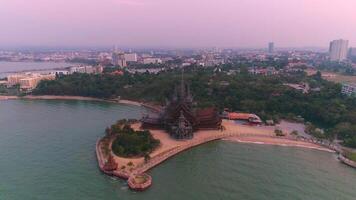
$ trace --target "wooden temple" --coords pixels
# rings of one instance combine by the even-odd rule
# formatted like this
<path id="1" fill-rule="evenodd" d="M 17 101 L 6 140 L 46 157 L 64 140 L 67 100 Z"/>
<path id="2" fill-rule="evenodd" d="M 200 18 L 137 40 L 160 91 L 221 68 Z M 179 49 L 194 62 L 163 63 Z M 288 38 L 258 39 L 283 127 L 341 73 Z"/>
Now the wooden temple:
<path id="1" fill-rule="evenodd" d="M 162 111 L 157 114 L 153 115 L 148 115 L 144 116 L 141 120 L 143 129 L 165 129 L 173 138 L 180 139 L 189 139 L 193 138 L 193 133 L 198 130 L 205 129 L 220 129 L 222 121 L 218 111 L 214 107 L 203 109 L 196 109 L 193 107 L 194 103 L 193 98 L 191 94 L 189 85 L 184 83 L 183 74 L 181 82 L 180 87 L 175 86 L 174 93 L 169 101 L 167 100 L 166 104 Z"/>

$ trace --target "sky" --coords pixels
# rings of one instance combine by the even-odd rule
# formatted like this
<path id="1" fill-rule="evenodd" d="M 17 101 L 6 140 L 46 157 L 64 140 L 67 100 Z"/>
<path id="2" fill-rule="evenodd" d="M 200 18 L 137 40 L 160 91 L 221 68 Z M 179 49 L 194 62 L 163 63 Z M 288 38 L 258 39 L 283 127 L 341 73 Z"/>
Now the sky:
<path id="1" fill-rule="evenodd" d="M 139 47 L 232 47 L 236 48 L 257 47 L 265 47 L 269 41 L 275 42 L 276 47 L 327 47 L 330 41 L 339 38 L 348 39 L 351 46 L 356 46 L 356 0 L 0 0 L 0 46 L 102 46 L 111 45 Z"/>

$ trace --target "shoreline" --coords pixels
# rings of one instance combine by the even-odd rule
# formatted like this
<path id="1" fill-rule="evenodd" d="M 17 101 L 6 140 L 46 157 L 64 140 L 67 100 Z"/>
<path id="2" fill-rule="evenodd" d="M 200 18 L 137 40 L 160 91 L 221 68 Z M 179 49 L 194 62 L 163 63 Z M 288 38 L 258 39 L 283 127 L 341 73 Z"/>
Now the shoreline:
<path id="1" fill-rule="evenodd" d="M 39 96 L 33 95 L 27 95 L 22 97 L 16 96 L 6 96 L 0 95 L 0 101 L 3 100 L 15 100 L 19 99 L 32 100 L 69 100 L 88 101 L 94 101 L 111 103 L 120 104 L 132 105 L 139 106 L 144 106 L 145 104 L 141 102 L 137 101 L 127 100 L 123 99 L 119 100 L 114 100 L 104 99 L 92 97 L 77 96 L 59 95 L 37 95 Z"/>
<path id="2" fill-rule="evenodd" d="M 110 176 L 114 176 L 120 178 L 127 179 L 136 174 L 140 174 L 144 173 L 165 161 L 179 154 L 179 153 L 215 140 L 219 140 L 232 142 L 252 144 L 263 145 L 270 145 L 279 146 L 300 148 L 316 150 L 332 153 L 336 152 L 331 146 L 327 147 L 320 144 L 286 137 L 275 137 L 273 133 L 273 128 L 269 127 L 252 127 L 243 125 L 239 125 L 232 122 L 225 122 L 230 130 L 223 133 L 219 131 L 212 132 L 208 131 L 198 131 L 201 133 L 195 134 L 198 136 L 198 140 L 190 141 L 190 144 L 185 144 L 180 142 L 170 141 L 170 140 L 166 133 L 156 131 L 152 131 L 157 139 L 168 141 L 168 143 L 158 151 L 153 152 L 151 161 L 147 163 L 143 163 L 143 158 L 135 158 L 135 159 L 115 157 L 115 161 L 124 165 L 131 160 L 136 166 L 132 172 L 123 172 L 122 170 L 106 171 L 102 168 L 105 162 L 105 157 L 102 153 L 100 148 L 98 148 L 100 142 L 97 142 L 96 147 L 96 154 L 100 170 L 104 173 Z M 105 102 L 110 103 L 131 105 L 144 107 L 153 111 L 158 111 L 159 107 L 137 101 L 125 100 L 113 100 L 90 97 L 76 96 L 71 96 L 41 95 L 37 96 L 29 95 L 23 97 L 13 96 L 0 96 L 0 100 L 14 100 L 18 99 L 31 100 L 67 100 L 90 101 Z M 211 137 L 206 137 L 202 135 L 209 133 Z M 343 160 L 339 159 L 340 162 L 346 164 Z"/>
<path id="3" fill-rule="evenodd" d="M 232 142 L 249 144 L 264 145 L 268 145 L 286 147 L 293 147 L 300 148 L 317 150 L 326 152 L 335 153 L 336 151 L 313 143 L 300 141 L 295 140 L 287 138 L 269 138 L 249 137 L 231 137 L 229 138 L 225 138 L 221 140 L 223 141 Z"/>
<path id="4" fill-rule="evenodd" d="M 301 148 L 317 150 L 330 153 L 335 153 L 332 146 L 326 146 L 307 140 L 299 140 L 293 137 L 276 137 L 271 127 L 253 127 L 237 124 L 228 120 L 223 120 L 224 127 L 227 128 L 223 131 L 219 130 L 205 130 L 197 131 L 192 140 L 178 140 L 172 139 L 164 130 L 150 130 L 153 137 L 161 141 L 161 146 L 150 153 L 150 159 L 146 162 L 143 157 L 139 158 L 125 158 L 117 156 L 111 150 L 111 140 L 108 144 L 108 148 L 118 166 L 116 170 L 110 171 L 104 171 L 102 168 L 105 157 L 102 151 L 103 148 L 96 148 L 98 158 L 99 163 L 99 167 L 103 173 L 125 179 L 136 175 L 145 174 L 153 168 L 183 152 L 216 140 L 255 144 L 274 145 L 280 146 Z M 140 129 L 140 124 L 138 123 L 131 125 L 135 129 Z M 133 166 L 129 168 L 128 166 Z"/>

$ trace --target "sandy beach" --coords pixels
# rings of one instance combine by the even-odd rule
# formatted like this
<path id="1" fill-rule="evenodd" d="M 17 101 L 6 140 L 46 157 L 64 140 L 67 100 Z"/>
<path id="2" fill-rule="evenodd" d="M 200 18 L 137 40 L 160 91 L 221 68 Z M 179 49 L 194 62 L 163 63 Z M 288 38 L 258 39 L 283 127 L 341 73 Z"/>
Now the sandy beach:
<path id="1" fill-rule="evenodd" d="M 33 95 L 29 95 L 21 97 L 15 96 L 1 96 L 0 94 L 0 101 L 3 100 L 23 99 L 32 100 L 69 100 L 88 101 L 97 101 L 114 103 L 125 104 L 130 105 L 141 106 L 144 104 L 143 103 L 136 101 L 128 100 L 124 100 L 124 99 L 116 101 L 117 100 L 108 100 L 97 98 L 92 97 L 74 96 L 68 96 L 62 95 L 64 96 L 48 95 L 43 95 L 37 96 Z"/>
<path id="2" fill-rule="evenodd" d="M 284 137 L 276 138 L 274 133 L 275 127 L 273 126 L 254 126 L 244 125 L 238 124 L 232 121 L 227 120 L 223 120 L 224 131 L 216 130 L 203 130 L 196 132 L 193 139 L 180 141 L 172 138 L 166 132 L 162 130 L 150 130 L 154 138 L 161 140 L 161 146 L 151 153 L 150 156 L 152 158 L 157 157 L 173 150 L 182 147 L 189 145 L 191 143 L 197 143 L 204 140 L 217 136 L 217 137 L 221 136 L 222 139 L 227 141 L 257 144 L 271 145 L 290 146 L 304 148 L 315 149 L 324 151 L 333 152 L 331 150 L 316 144 L 311 143 L 302 141 L 292 140 Z M 120 168 L 130 162 L 134 163 L 135 166 L 140 165 L 144 163 L 144 158 L 125 158 L 114 156 L 114 157 Z M 139 123 L 131 125 L 136 130 L 140 129 L 140 124 Z M 226 134 L 233 135 L 232 137 L 225 137 Z"/>
<path id="3" fill-rule="evenodd" d="M 223 139 L 226 141 L 255 144 L 270 145 L 282 146 L 289 147 L 297 147 L 304 148 L 313 149 L 330 152 L 334 152 L 334 151 L 316 144 L 311 143 L 302 141 L 288 139 L 284 138 L 260 137 L 252 137 L 246 136 L 248 137 L 234 137 Z"/>
<path id="4" fill-rule="evenodd" d="M 105 101 L 102 99 L 90 97 L 74 96 L 60 96 L 46 95 L 36 96 L 32 95 L 28 95 L 20 98 L 22 98 L 22 99 L 39 100 L 72 100 L 89 101 Z"/>
<path id="5" fill-rule="evenodd" d="M 2 100 L 6 100 L 19 99 L 19 97 L 15 96 L 1 96 L 0 94 L 0 102 Z"/>

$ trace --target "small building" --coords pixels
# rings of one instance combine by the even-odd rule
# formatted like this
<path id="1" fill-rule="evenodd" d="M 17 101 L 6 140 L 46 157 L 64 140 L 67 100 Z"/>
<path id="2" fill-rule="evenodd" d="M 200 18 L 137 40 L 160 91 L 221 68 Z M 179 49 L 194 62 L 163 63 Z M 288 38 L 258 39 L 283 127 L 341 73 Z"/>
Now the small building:
<path id="1" fill-rule="evenodd" d="M 5 80 L 1 80 L 0 83 L 0 85 L 6 85 L 7 83 L 7 81 Z"/>
<path id="2" fill-rule="evenodd" d="M 224 116 L 228 119 L 231 120 L 241 120 L 246 121 L 252 124 L 262 124 L 262 121 L 259 116 L 255 115 L 256 114 L 246 113 L 229 112 Z"/>
<path id="3" fill-rule="evenodd" d="M 95 74 L 99 74 L 103 72 L 103 66 L 99 65 L 97 66 L 93 66 L 87 65 L 89 66 L 80 66 L 70 67 L 69 72 L 71 74 L 76 73 L 80 73 Z"/>
<path id="4" fill-rule="evenodd" d="M 117 70 L 112 72 L 111 71 L 110 75 L 120 76 L 124 75 L 124 72 L 121 70 Z"/>
<path id="5" fill-rule="evenodd" d="M 146 58 L 143 58 L 143 64 L 162 64 L 163 63 L 161 59 L 159 58 L 155 58 L 150 57 Z"/>
<path id="6" fill-rule="evenodd" d="M 356 93 L 356 84 L 350 84 L 346 83 L 342 85 L 342 94 L 350 96 L 354 96 Z"/>

